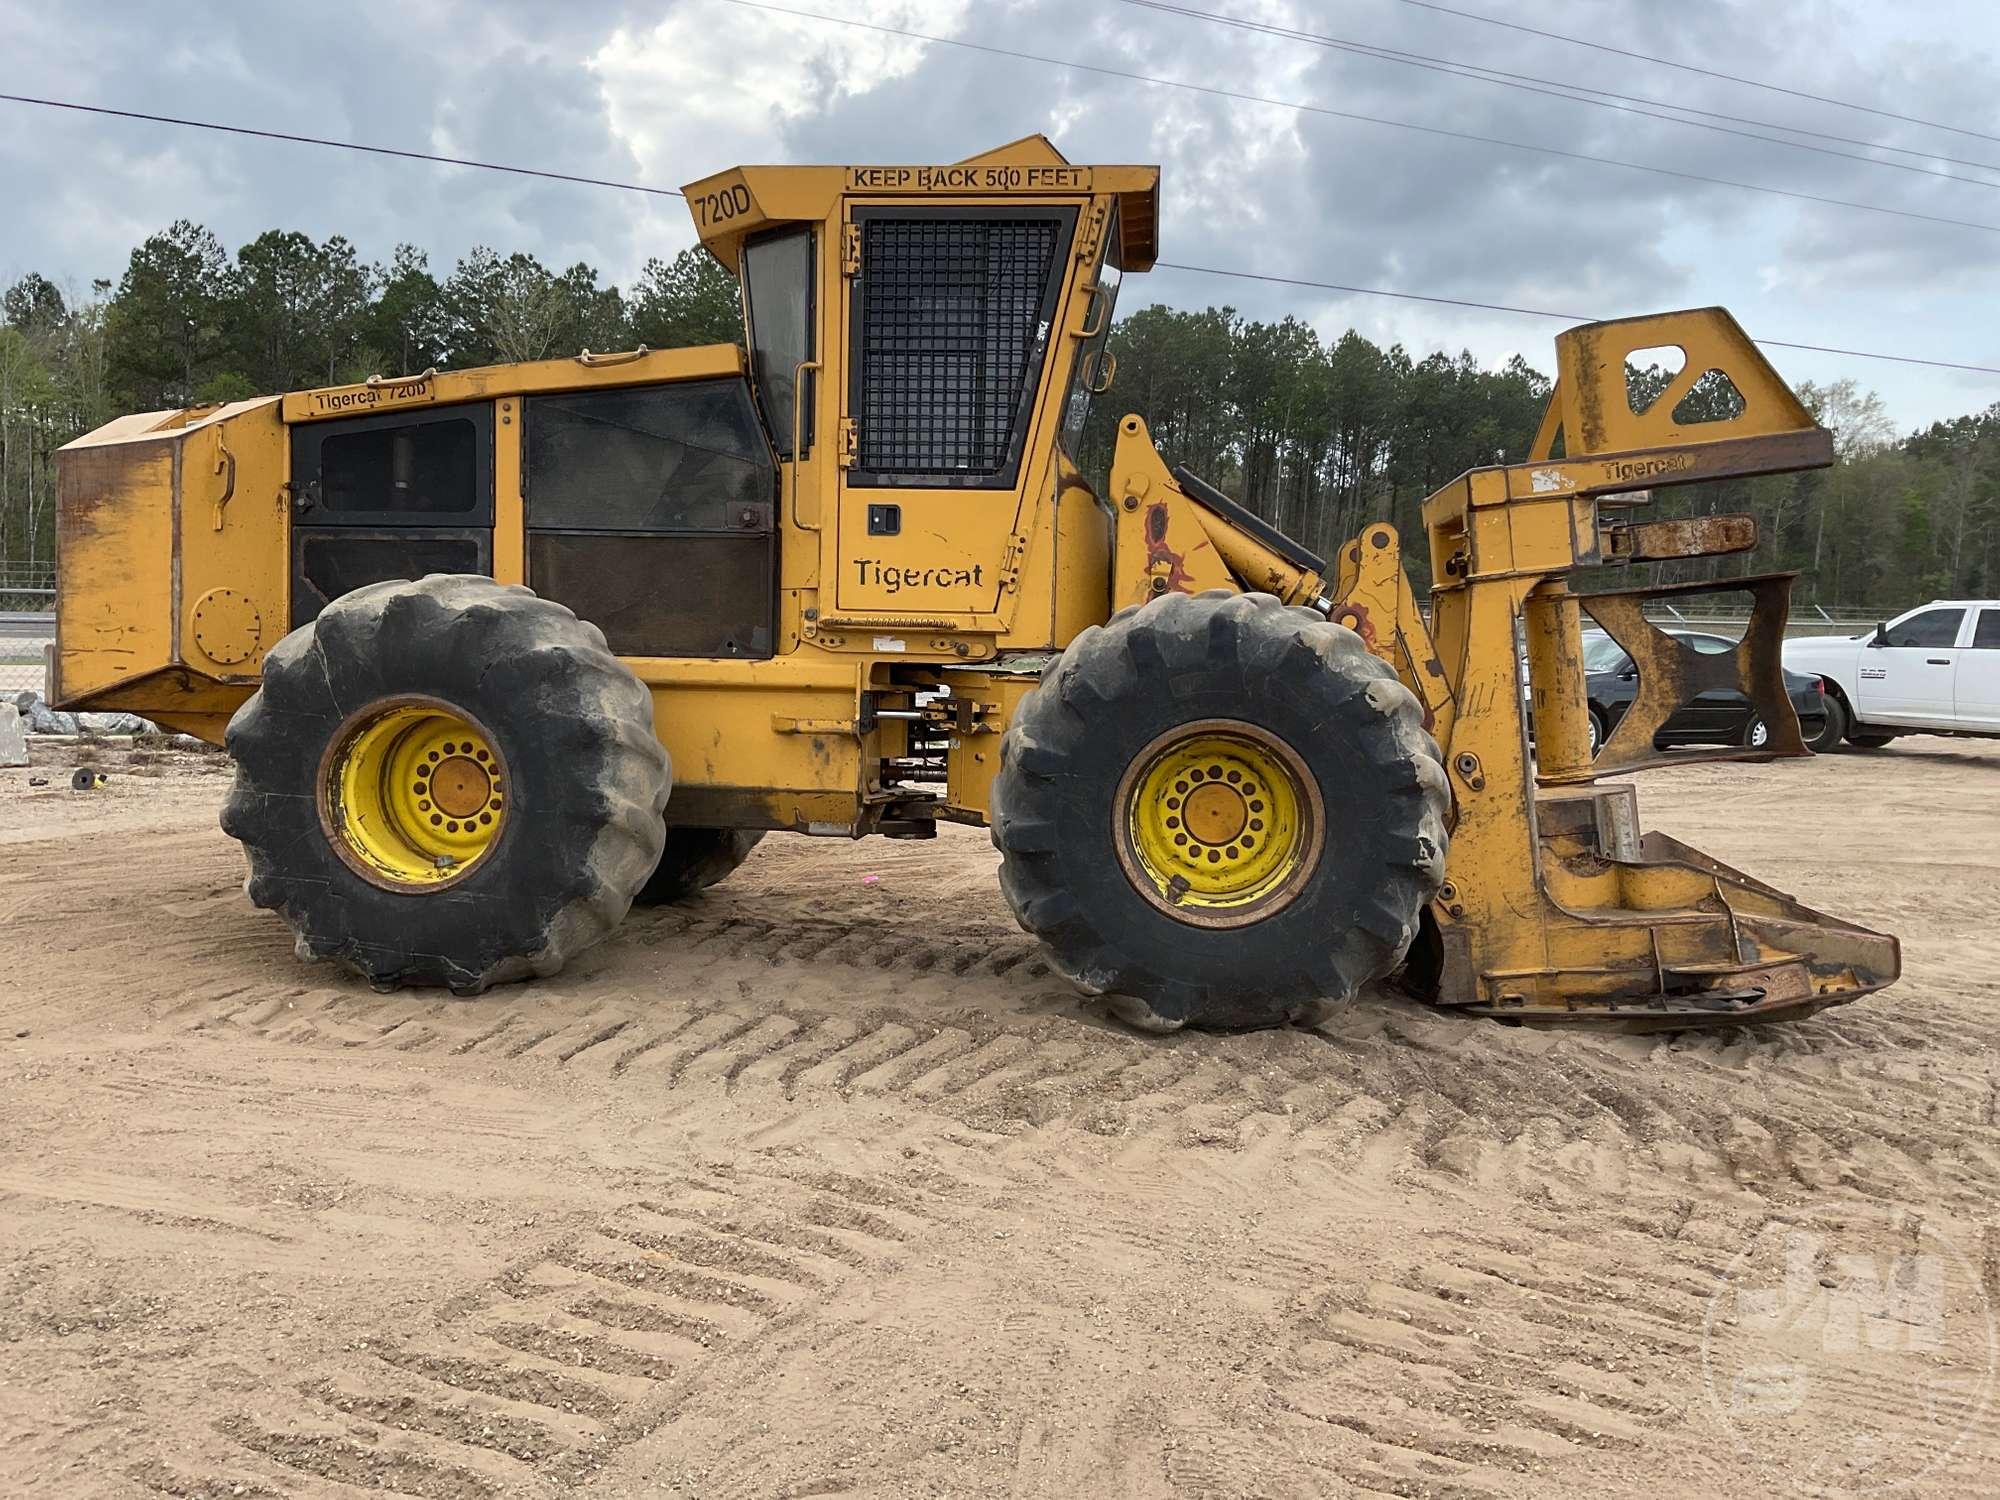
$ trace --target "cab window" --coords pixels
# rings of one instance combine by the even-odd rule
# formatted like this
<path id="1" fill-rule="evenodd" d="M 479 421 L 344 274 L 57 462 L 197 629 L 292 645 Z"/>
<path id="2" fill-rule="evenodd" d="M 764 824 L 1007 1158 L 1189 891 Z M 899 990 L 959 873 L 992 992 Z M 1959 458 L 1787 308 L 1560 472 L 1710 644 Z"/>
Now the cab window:
<path id="1" fill-rule="evenodd" d="M 1122 276 L 1119 218 L 1115 201 L 1100 261 L 1094 272 L 1095 302 L 1088 315 L 1097 332 L 1078 350 L 1065 407 L 1062 435 L 1063 447 L 1073 460 L 1078 455 L 1096 387 L 1101 389 L 1107 384 L 1102 366 Z"/>
<path id="2" fill-rule="evenodd" d="M 1927 610 L 1906 619 L 1886 631 L 1886 645 L 1893 647 L 1949 647 L 1955 645 L 1965 611 L 1961 608 Z"/>
<path id="3" fill-rule="evenodd" d="M 1980 612 L 1972 644 L 1975 649 L 2000 649 L 2000 609 L 1985 609 Z"/>
<path id="4" fill-rule="evenodd" d="M 804 393 L 797 391 L 798 365 L 813 358 L 814 284 L 814 240 L 809 227 L 768 234 L 746 242 L 742 254 L 745 311 L 751 351 L 752 373 L 765 426 L 780 459 L 795 457 L 793 425 L 795 411 L 802 413 L 805 431 L 796 452 L 809 450 L 813 439 L 811 374 Z"/>
<path id="5" fill-rule="evenodd" d="M 310 497 L 321 512 L 415 519 L 424 516 L 466 514 L 484 509 L 483 467 L 479 460 L 480 425 L 472 415 L 454 412 L 426 420 L 379 418 L 325 425 L 326 430 L 312 433 L 317 484 Z"/>
<path id="6" fill-rule="evenodd" d="M 857 208 L 853 214 L 861 239 L 860 271 L 852 295 L 854 344 L 849 404 L 857 429 L 857 454 L 850 485 L 1012 488 L 1021 465 L 1033 403 L 1047 362 L 1055 308 L 1075 226 L 1076 209 L 1050 205 L 1013 208 Z"/>

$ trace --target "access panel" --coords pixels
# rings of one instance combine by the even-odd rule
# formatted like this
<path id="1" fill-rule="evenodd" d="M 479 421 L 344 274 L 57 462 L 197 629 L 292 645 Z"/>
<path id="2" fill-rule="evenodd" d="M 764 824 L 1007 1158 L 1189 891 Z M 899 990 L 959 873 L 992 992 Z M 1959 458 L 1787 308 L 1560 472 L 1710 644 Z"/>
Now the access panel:
<path id="1" fill-rule="evenodd" d="M 527 528 L 527 583 L 603 629 L 613 650 L 625 656 L 759 658 L 771 656 L 774 642 L 776 466 L 743 379 L 726 379 L 530 397 L 527 402 L 523 481 Z"/>
<path id="2" fill-rule="evenodd" d="M 373 583 L 442 573 L 491 574 L 494 512 L 492 405 L 481 402 L 298 425 L 291 428 L 292 566 L 290 622 L 294 628 L 313 620 L 335 598 Z"/>

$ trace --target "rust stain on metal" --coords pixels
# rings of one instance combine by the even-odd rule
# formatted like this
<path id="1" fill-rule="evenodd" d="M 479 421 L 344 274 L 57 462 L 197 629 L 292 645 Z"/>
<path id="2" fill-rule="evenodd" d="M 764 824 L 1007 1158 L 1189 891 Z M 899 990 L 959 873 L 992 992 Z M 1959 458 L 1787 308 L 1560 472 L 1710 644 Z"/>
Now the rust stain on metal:
<path id="1" fill-rule="evenodd" d="M 1745 514 L 1725 514 L 1700 517 L 1605 527 L 1610 560 L 1625 562 L 1653 561 L 1688 556 L 1720 555 L 1752 550 L 1759 542 L 1755 518 Z"/>
<path id="2" fill-rule="evenodd" d="M 1783 681 L 1782 641 L 1793 574 L 1748 576 L 1715 584 L 1702 582 L 1580 596 L 1581 607 L 1627 653 L 1638 671 L 1634 702 L 1591 764 L 1597 777 L 1645 766 L 1703 760 L 1760 759 L 1807 754 Z M 1710 692 L 1733 692 L 1747 699 L 1770 733 L 1762 750 L 1658 751 L 1652 737 L 1680 707 Z M 1751 619 L 1735 650 L 1714 654 L 1700 653 L 1654 626 L 1642 613 L 1648 601 L 1726 592 L 1748 593 L 1752 600 Z"/>

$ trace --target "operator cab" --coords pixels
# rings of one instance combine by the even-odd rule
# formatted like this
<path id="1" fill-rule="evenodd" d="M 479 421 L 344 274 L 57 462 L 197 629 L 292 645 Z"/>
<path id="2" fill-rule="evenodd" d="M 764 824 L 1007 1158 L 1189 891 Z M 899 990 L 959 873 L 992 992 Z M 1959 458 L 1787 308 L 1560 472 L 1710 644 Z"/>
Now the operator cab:
<path id="1" fill-rule="evenodd" d="M 603 628 L 613 652 L 629 658 L 763 659 L 809 645 L 973 659 L 1064 644 L 1104 602 L 1052 584 L 1056 572 L 1106 577 L 1111 526 L 1073 464 L 1093 396 L 1107 388 L 1114 368 L 1106 345 L 1122 274 L 1151 266 L 1156 238 L 1157 167 L 1075 167 L 1039 135 L 949 167 L 746 167 L 689 186 L 686 197 L 705 246 L 740 277 L 745 349 L 646 351 L 385 379 L 285 397 L 290 469 L 289 626 L 311 622 L 332 599 L 377 581 L 451 571 L 522 582 Z"/>

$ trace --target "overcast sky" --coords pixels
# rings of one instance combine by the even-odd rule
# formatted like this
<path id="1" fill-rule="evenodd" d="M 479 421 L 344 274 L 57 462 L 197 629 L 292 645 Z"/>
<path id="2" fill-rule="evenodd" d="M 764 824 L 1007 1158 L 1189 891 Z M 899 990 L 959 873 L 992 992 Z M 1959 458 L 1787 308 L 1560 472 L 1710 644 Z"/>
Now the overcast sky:
<path id="1" fill-rule="evenodd" d="M 1988 171 L 1846 146 L 1871 161 L 1802 152 L 1103 0 L 786 0 L 794 8 L 1292 101 L 1997 226 L 1966 228 L 1835 207 L 1147 84 L 702 0 L 266 5 L 0 2 L 0 89 L 676 187 L 736 162 L 947 162 L 1043 130 L 1075 161 L 1161 162 L 1163 259 L 1606 317 L 1721 302 L 1756 335 L 2000 366 L 2000 7 L 1991 0 L 1447 0 L 1455 8 L 1981 132 L 1988 140 L 1803 100 L 1494 27 L 1397 0 L 1178 0 L 1183 6 L 1993 165 Z M 441 273 L 474 243 L 593 265 L 615 282 L 694 239 L 679 201 L 0 103 L 0 281 L 33 269 L 72 286 L 119 275 L 132 245 L 180 216 L 208 224 L 232 249 L 269 226 L 348 235 L 370 259 L 412 241 Z M 1547 371 L 1559 323 L 1160 271 L 1127 283 L 1124 305 L 1228 303 L 1255 317 L 1299 314 L 1330 335 L 1349 326 L 1420 353 L 1467 348 L 1489 363 L 1518 350 Z M 1906 427 L 2000 402 L 2000 378 L 1780 351 L 1771 356 L 1789 380 L 1854 378 L 1880 392 Z M 1953 180 L 1879 165 L 1886 159 L 1959 175 Z"/>

